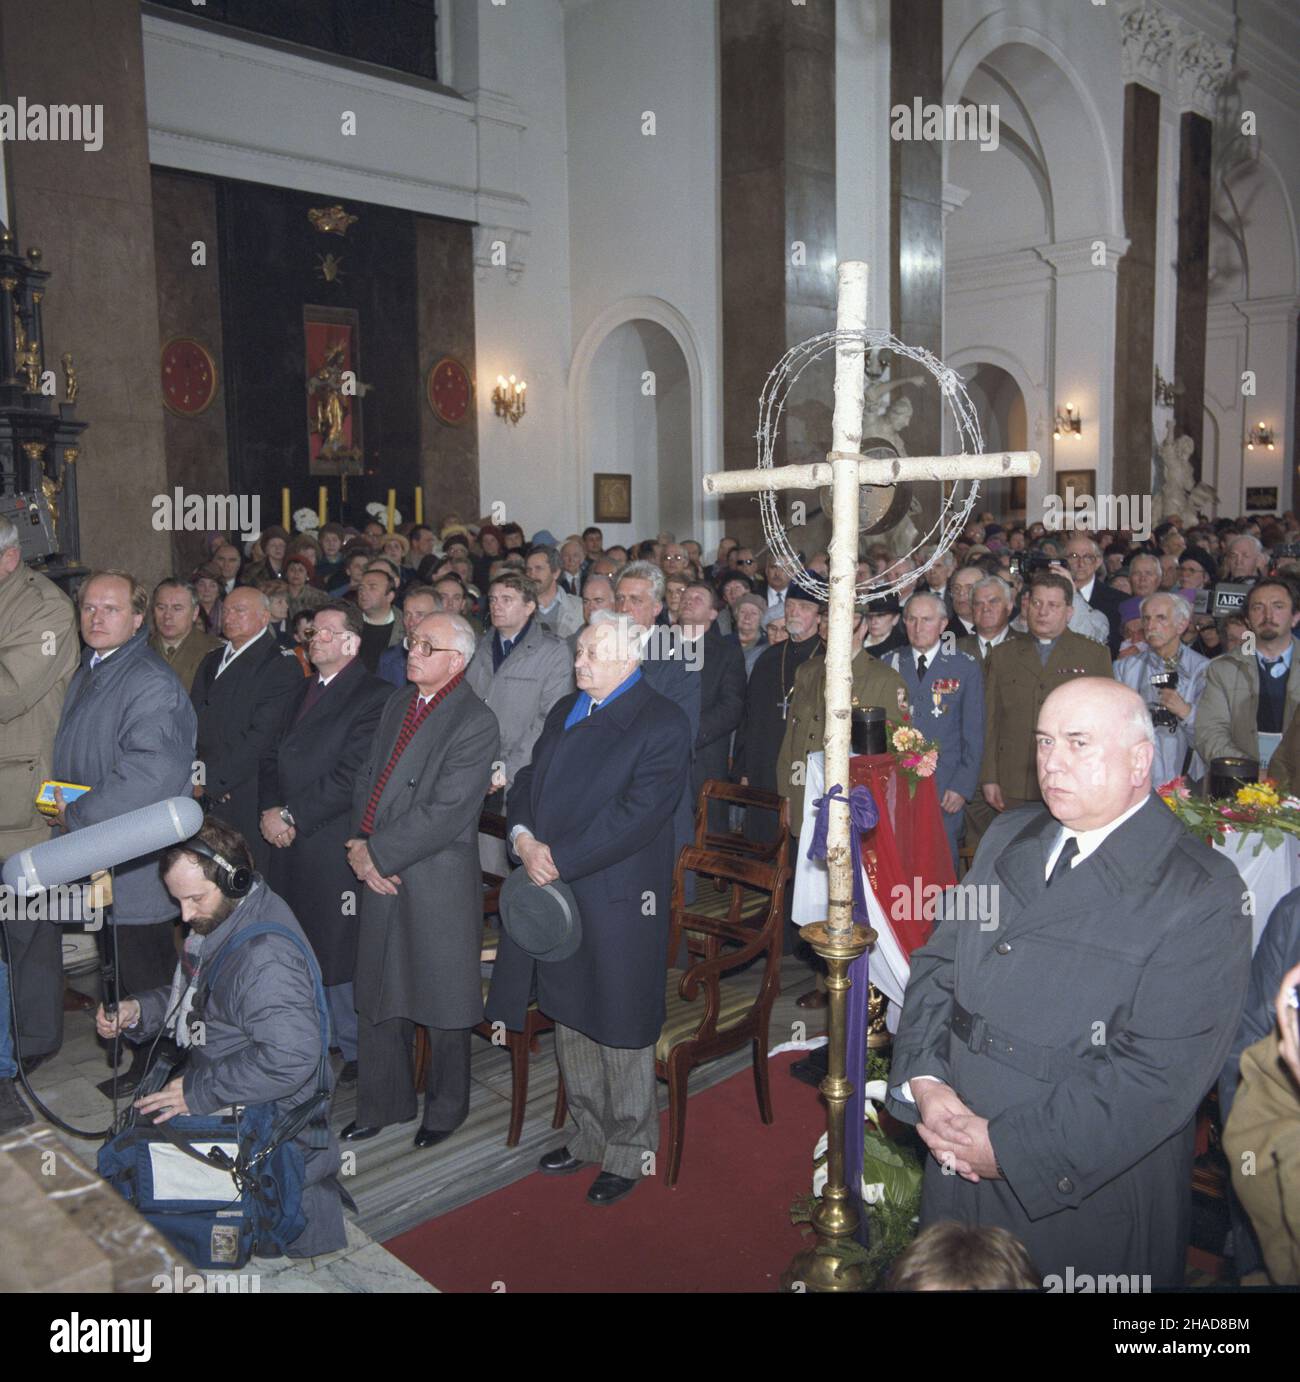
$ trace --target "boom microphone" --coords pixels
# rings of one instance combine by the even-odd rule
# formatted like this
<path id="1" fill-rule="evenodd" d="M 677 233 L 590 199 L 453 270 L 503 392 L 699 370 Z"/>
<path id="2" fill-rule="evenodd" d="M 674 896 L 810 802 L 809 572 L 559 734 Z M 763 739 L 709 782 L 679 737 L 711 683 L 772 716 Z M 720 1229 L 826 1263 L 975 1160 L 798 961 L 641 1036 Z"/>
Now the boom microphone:
<path id="1" fill-rule="evenodd" d="M 11 855 L 2 868 L 3 883 L 23 895 L 88 878 L 92 874 L 186 841 L 203 825 L 204 813 L 198 802 L 190 797 L 173 797 L 117 816 Z"/>

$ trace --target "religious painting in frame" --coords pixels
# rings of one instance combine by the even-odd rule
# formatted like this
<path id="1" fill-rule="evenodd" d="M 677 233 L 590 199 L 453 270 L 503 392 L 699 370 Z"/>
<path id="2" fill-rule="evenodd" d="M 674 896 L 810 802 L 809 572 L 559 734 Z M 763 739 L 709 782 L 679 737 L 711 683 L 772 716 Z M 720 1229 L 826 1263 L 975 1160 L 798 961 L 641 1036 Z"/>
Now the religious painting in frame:
<path id="1" fill-rule="evenodd" d="M 1097 470 L 1057 470 L 1057 498 L 1061 500 L 1061 514 L 1078 514 L 1083 507 L 1083 500 L 1097 498 L 1094 490 L 1097 480 Z M 1089 505 L 1089 517 L 1094 514 L 1093 506 Z"/>
<path id="2" fill-rule="evenodd" d="M 597 473 L 594 477 L 594 506 L 596 523 L 631 523 L 631 474 Z"/>
<path id="3" fill-rule="evenodd" d="M 354 309 L 303 305 L 305 393 L 310 475 L 332 476 L 361 473 L 363 454 L 362 398 L 365 388 L 360 382 L 359 317 Z"/>
<path id="4" fill-rule="evenodd" d="M 1094 489 L 1096 472 L 1092 470 L 1075 470 L 1071 471 L 1057 471 L 1055 478 L 1057 495 L 1065 504 L 1071 490 L 1074 502 L 1084 497 L 1095 497 Z"/>
<path id="5" fill-rule="evenodd" d="M 1246 487 L 1246 511 L 1262 511 L 1275 512 L 1278 507 L 1278 487 Z"/>

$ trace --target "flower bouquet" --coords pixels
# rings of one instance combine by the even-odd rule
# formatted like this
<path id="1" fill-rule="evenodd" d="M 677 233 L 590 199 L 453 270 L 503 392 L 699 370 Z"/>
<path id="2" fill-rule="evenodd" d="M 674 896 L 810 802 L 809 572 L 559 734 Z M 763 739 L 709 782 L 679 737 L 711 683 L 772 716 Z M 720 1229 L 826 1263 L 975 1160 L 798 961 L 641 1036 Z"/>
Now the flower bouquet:
<path id="1" fill-rule="evenodd" d="M 908 783 L 909 798 L 914 798 L 916 783 L 922 778 L 932 777 L 936 771 L 939 753 L 939 744 L 927 740 L 917 728 L 906 720 L 897 725 L 887 723 L 886 730 L 888 747 Z"/>
<path id="2" fill-rule="evenodd" d="M 1257 836 L 1253 856 L 1257 856 L 1264 847 L 1276 848 L 1287 835 L 1300 836 L 1300 798 L 1280 795 L 1271 779 L 1244 785 L 1230 798 L 1210 799 L 1194 796 L 1184 778 L 1179 776 L 1157 788 L 1158 795 L 1187 828 L 1211 843 L 1222 843 L 1229 832 Z"/>

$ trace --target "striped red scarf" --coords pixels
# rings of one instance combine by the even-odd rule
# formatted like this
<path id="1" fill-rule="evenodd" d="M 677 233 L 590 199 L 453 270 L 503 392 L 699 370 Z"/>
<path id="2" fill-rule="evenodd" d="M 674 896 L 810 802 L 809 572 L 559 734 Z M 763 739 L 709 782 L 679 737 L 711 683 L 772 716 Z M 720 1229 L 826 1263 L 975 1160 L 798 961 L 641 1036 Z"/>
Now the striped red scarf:
<path id="1" fill-rule="evenodd" d="M 426 702 L 422 701 L 418 694 L 412 697 L 403 720 L 390 758 L 376 781 L 361 822 L 361 832 L 364 837 L 373 833 L 375 815 L 381 797 L 388 781 L 404 751 L 429 714 L 460 684 L 464 675 L 463 671 L 451 679 Z"/>

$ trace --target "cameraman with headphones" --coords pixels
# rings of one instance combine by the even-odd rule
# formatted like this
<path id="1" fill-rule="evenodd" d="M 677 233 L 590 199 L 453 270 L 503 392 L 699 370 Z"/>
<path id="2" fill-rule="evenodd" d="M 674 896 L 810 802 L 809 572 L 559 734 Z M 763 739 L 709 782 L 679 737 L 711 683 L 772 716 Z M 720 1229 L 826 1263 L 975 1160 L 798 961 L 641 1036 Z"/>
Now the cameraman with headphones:
<path id="1" fill-rule="evenodd" d="M 238 831 L 210 816 L 194 838 L 164 851 L 158 867 L 190 930 L 173 983 L 121 1000 L 113 1016 L 98 1008 L 96 1028 L 105 1039 L 121 1035 L 139 1045 L 170 1034 L 187 1057 L 180 1072 L 158 1091 L 136 1099 L 135 1108 L 158 1124 L 186 1114 L 209 1115 L 231 1105 L 277 1103 L 277 1116 L 314 1098 L 323 1055 L 314 955 L 289 906 L 253 872 L 251 854 Z M 345 1247 L 341 1192 L 335 1177 L 340 1165 L 339 1147 L 332 1131 L 324 1148 L 312 1148 L 307 1127 L 297 1135 L 306 1166 L 302 1206 L 307 1226 L 287 1251 L 294 1257 L 313 1256 Z M 276 929 L 241 942 L 240 934 L 269 923 Z M 327 1060 L 322 1073 L 332 1085 Z"/>

